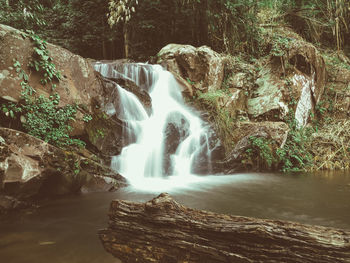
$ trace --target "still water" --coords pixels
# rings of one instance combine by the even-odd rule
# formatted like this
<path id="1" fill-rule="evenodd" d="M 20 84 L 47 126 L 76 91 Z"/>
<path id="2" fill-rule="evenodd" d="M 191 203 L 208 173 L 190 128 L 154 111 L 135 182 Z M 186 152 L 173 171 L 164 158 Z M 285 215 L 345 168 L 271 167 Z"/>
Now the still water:
<path id="1" fill-rule="evenodd" d="M 178 201 L 190 207 L 235 215 L 249 216 L 258 218 L 279 219 L 346 229 L 350 229 L 350 173 L 320 173 L 311 175 L 302 174 L 296 175 L 260 174 L 239 174 L 228 176 L 211 176 L 201 177 L 186 185 L 178 185 L 166 190 Z M 110 201 L 114 199 L 125 199 L 135 201 L 147 201 L 159 194 L 161 189 L 153 192 L 128 187 L 113 193 L 96 193 L 68 197 L 48 202 L 34 213 L 18 216 L 7 217 L 0 222 L 0 262 L 9 263 L 113 263 L 120 262 L 104 251 L 97 236 L 97 231 L 107 225 L 107 214 Z"/>

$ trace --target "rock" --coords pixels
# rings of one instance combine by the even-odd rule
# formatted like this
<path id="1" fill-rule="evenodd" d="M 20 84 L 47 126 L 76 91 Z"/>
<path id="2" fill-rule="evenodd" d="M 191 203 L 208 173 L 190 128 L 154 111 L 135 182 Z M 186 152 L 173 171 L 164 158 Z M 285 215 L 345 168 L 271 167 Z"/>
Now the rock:
<path id="1" fill-rule="evenodd" d="M 103 156 L 112 156 L 117 155 L 121 152 L 121 148 L 134 141 L 129 138 L 128 143 L 123 135 L 124 133 L 123 131 L 129 128 L 122 121 L 112 116 L 107 115 L 106 113 L 100 110 L 95 110 L 92 120 L 87 123 L 86 129 L 88 136 L 89 140 Z"/>
<path id="2" fill-rule="evenodd" d="M 241 89 L 245 87 L 246 85 L 245 83 L 247 78 L 247 74 L 242 72 L 238 72 L 240 73 L 235 74 L 230 78 L 229 83 L 230 81 L 229 85 L 234 88 L 238 88 Z"/>
<path id="3" fill-rule="evenodd" d="M 248 93 L 245 91 L 241 89 L 233 88 L 228 89 L 228 94 L 226 94 L 218 99 L 218 103 L 219 107 L 226 109 L 229 114 L 231 118 L 235 119 L 239 117 L 242 113 L 242 112 L 246 112 L 247 108 L 246 106 L 246 102 L 248 98 Z"/>
<path id="4" fill-rule="evenodd" d="M 19 61 L 23 70 L 29 75 L 29 84 L 36 90 L 38 94 L 43 94 L 48 97 L 51 92 L 51 86 L 47 85 L 43 86 L 40 82 L 41 77 L 39 73 L 29 68 L 28 64 L 32 58 L 33 52 L 33 43 L 24 33 L 11 27 L 0 24 L 0 97 L 6 100 L 14 102 L 19 101 L 22 89 L 20 83 L 22 79 L 18 77 L 16 70 L 13 66 L 13 60 Z M 57 86 L 55 90 L 60 96 L 60 106 L 76 103 L 83 106 L 87 113 L 92 113 L 91 103 L 93 98 L 103 97 L 100 85 L 96 77 L 93 69 L 89 61 L 62 48 L 48 43 L 47 48 L 51 56 L 56 67 L 61 73 L 62 78 L 59 82 L 53 81 Z M 72 123 L 73 128 L 72 135 L 83 135 L 86 122 L 81 121 L 77 121 Z"/>
<path id="5" fill-rule="evenodd" d="M 257 137 L 262 137 L 268 139 L 272 139 L 277 145 L 277 147 L 282 148 L 286 142 L 289 130 L 289 128 L 287 124 L 283 122 L 272 122 L 268 121 L 260 122 L 254 122 L 246 121 L 244 122 L 238 122 L 238 127 L 234 129 L 235 142 L 234 140 L 235 146 L 231 153 L 228 154 L 225 160 L 222 164 L 225 168 L 227 173 L 235 172 L 239 170 L 243 170 L 244 168 L 241 162 L 244 156 L 245 151 L 250 147 L 251 143 L 249 138 L 252 136 Z"/>
<path id="6" fill-rule="evenodd" d="M 208 127 L 207 133 L 201 138 L 201 147 L 199 153 L 193 161 L 192 170 L 191 172 L 194 174 L 199 174 L 203 175 L 210 174 L 221 173 L 223 170 L 220 164 L 224 158 L 225 151 L 223 146 L 220 140 L 214 131 L 214 130 Z M 208 144 L 205 143 L 208 142 Z"/>
<path id="7" fill-rule="evenodd" d="M 189 122 L 182 114 L 177 112 L 174 112 L 168 115 L 166 122 L 168 124 L 165 126 L 164 135 L 165 152 L 164 153 L 164 166 L 165 174 L 172 174 L 174 167 L 171 167 L 171 155 L 175 154 L 176 151 L 179 145 L 188 137 L 189 133 Z"/>
<path id="8" fill-rule="evenodd" d="M 4 195 L 0 195 L 0 215 L 8 213 L 10 211 L 32 207 L 33 206 L 29 203 L 21 201 L 13 197 Z"/>
<path id="9" fill-rule="evenodd" d="M 140 89 L 133 81 L 125 79 L 115 79 L 117 80 L 111 79 L 113 80 L 123 88 L 128 91 L 132 93 L 137 97 L 144 107 L 149 114 L 151 113 L 152 106 L 152 102 L 151 98 L 148 93 L 145 89 Z"/>
<path id="10" fill-rule="evenodd" d="M 196 48 L 190 45 L 170 44 L 161 49 L 157 56 L 157 63 L 163 65 L 168 70 L 174 74 L 177 79 L 181 78 L 191 84 L 194 90 L 193 93 L 195 94 L 199 92 L 208 92 L 215 91 L 221 88 L 224 72 L 224 65 L 223 58 L 217 53 L 206 46 L 203 46 Z M 186 94 L 191 94 L 193 90 L 189 90 Z"/>
<path id="11" fill-rule="evenodd" d="M 256 82 L 257 88 L 252 92 L 251 97 L 247 103 L 248 112 L 255 120 L 283 120 L 290 108 L 295 112 L 295 117 L 300 128 L 307 124 L 310 114 L 314 109 L 315 105 L 319 102 L 323 93 L 326 82 L 326 73 L 324 60 L 315 47 L 311 44 L 299 39 L 293 39 L 290 43 L 285 53 L 284 57 L 275 57 L 271 56 L 262 69 Z"/>
<path id="12" fill-rule="evenodd" d="M 152 79 L 151 74 L 153 74 L 153 70 L 150 70 L 151 65 L 143 64 L 133 63 L 127 60 L 115 60 L 113 61 L 100 61 L 94 63 L 94 69 L 98 72 L 103 76 L 110 79 L 116 79 L 133 80 L 137 86 L 141 89 L 148 91 L 148 90 L 152 85 Z"/>
<path id="13" fill-rule="evenodd" d="M 108 168 L 98 163 L 91 159 L 78 155 L 74 153 L 61 150 L 41 140 L 27 134 L 6 128 L 0 128 L 0 135 L 4 141 L 0 146 L 0 186 L 0 193 L 13 196 L 21 200 L 39 196 L 53 196 L 79 192 L 82 187 L 92 185 L 95 178 L 108 177 L 111 182 L 107 187 L 118 186 L 124 184 L 124 180 L 121 176 L 116 174 Z"/>
<path id="14" fill-rule="evenodd" d="M 152 85 L 151 80 L 151 70 L 149 69 L 149 65 L 141 65 L 133 63 L 125 63 L 122 61 L 117 60 L 112 62 L 107 63 L 97 62 L 94 65 L 94 67 L 99 74 L 101 80 L 105 90 L 105 93 L 114 95 L 112 96 L 104 97 L 104 104 L 114 104 L 114 108 L 117 110 L 120 106 L 120 98 L 119 94 L 115 90 L 115 85 L 118 84 L 124 89 L 132 93 L 137 97 L 144 107 L 150 115 L 152 104 L 151 99 L 148 93 L 148 89 L 152 86 L 147 85 Z"/>

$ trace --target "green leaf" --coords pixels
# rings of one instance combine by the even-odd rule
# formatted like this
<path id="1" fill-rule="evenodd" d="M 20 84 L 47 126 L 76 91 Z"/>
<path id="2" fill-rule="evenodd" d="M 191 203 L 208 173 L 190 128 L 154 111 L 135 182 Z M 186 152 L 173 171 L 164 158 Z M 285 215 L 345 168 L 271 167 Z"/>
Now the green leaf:
<path id="1" fill-rule="evenodd" d="M 21 67 L 21 65 L 19 61 L 14 61 L 16 62 L 12 65 L 15 67 Z"/>

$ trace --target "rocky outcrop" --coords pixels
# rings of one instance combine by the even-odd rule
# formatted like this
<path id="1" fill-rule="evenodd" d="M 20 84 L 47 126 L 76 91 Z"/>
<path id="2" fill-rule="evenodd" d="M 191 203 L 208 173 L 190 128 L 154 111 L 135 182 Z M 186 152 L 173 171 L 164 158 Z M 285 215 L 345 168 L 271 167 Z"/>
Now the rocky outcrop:
<path id="1" fill-rule="evenodd" d="M 220 89 L 222 84 L 224 73 L 224 62 L 222 57 L 217 53 L 208 47 L 204 46 L 197 48 L 190 45 L 170 44 L 160 50 L 160 51 L 157 55 L 157 63 L 162 65 L 169 71 L 173 73 L 177 79 L 181 79 L 180 84 L 187 81 L 192 87 L 193 91 L 187 86 L 185 94 L 198 94 L 198 92 L 211 92 Z"/>
<path id="2" fill-rule="evenodd" d="M 13 65 L 15 60 L 19 62 L 23 70 L 29 74 L 29 84 L 36 90 L 38 94 L 42 94 L 48 97 L 51 92 L 51 86 L 47 84 L 44 87 L 40 81 L 41 77 L 39 72 L 31 69 L 28 65 L 33 56 L 33 44 L 30 38 L 24 33 L 11 27 L 0 24 L 0 97 L 9 101 L 17 102 L 20 98 L 22 89 L 20 84 L 22 80 L 18 75 Z M 61 80 L 53 82 L 58 86 L 54 90 L 60 95 L 60 106 L 76 103 L 82 107 L 87 114 L 93 111 L 91 104 L 93 98 L 97 98 L 105 94 L 102 94 L 100 84 L 95 76 L 94 70 L 88 60 L 74 54 L 63 48 L 48 43 L 47 48 L 54 63 L 61 74 Z M 73 129 L 72 134 L 76 136 L 84 133 L 85 124 L 82 120 L 72 123 Z"/>
<path id="3" fill-rule="evenodd" d="M 325 88 L 326 80 L 326 72 L 324 60 L 316 48 L 311 44 L 300 39 L 291 39 L 288 46 L 284 51 L 285 56 L 277 57 L 271 56 L 265 63 L 259 74 L 256 83 L 257 88 L 251 93 L 251 98 L 247 100 L 247 107 L 248 113 L 253 119 L 260 120 L 283 120 L 291 108 L 294 111 L 296 120 L 299 127 L 305 126 L 308 122 L 310 114 L 320 100 Z"/>
<path id="4" fill-rule="evenodd" d="M 122 130 L 120 122 L 110 116 L 110 106 L 114 104 L 119 107 L 119 103 L 114 84 L 105 84 L 94 70 L 90 61 L 72 53 L 65 49 L 48 43 L 46 48 L 53 60 L 53 63 L 61 74 L 61 79 L 52 81 L 57 86 L 53 91 L 50 84 L 43 85 L 40 80 L 42 72 L 37 72 L 29 66 L 29 62 L 33 59 L 34 44 L 28 35 L 18 30 L 4 25 L 0 25 L 0 103 L 13 102 L 18 102 L 21 96 L 22 88 L 20 84 L 22 80 L 18 75 L 16 69 L 13 65 L 15 60 L 21 64 L 21 68 L 29 75 L 29 84 L 36 90 L 36 94 L 42 94 L 47 97 L 54 92 L 57 92 L 60 98 L 60 102 L 58 106 L 64 106 L 68 104 L 76 104 L 79 106 L 77 115 L 75 120 L 70 123 L 73 128 L 70 132 L 70 136 L 78 137 L 86 142 L 88 147 L 95 146 L 90 149 L 103 156 L 107 156 L 114 155 L 120 151 L 123 145 L 122 140 Z M 6 118 L 1 126 L 12 127 L 23 131 L 23 129 L 19 123 L 11 126 L 5 124 L 13 119 Z M 86 113 L 94 118 L 89 122 L 83 120 Z"/>
<path id="5" fill-rule="evenodd" d="M 41 140 L 27 134 L 17 131 L 5 128 L 0 128 L 0 194 L 13 196 L 22 200 L 35 197 L 46 196 L 53 196 L 79 192 L 82 187 L 87 191 L 88 189 L 101 190 L 116 188 L 124 184 L 124 179 L 119 175 L 92 159 L 87 157 L 87 153 L 83 156 L 78 154 L 61 150 Z"/>

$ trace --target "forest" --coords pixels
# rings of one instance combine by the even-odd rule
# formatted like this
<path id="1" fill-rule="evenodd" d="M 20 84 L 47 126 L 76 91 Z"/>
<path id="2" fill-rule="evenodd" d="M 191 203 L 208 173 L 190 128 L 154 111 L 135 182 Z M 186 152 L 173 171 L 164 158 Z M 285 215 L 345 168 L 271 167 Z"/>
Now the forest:
<path id="1" fill-rule="evenodd" d="M 349 1 L 343 0 L 332 1 L 328 0 L 283 0 L 279 1 L 269 0 L 258 1 L 254 0 L 139 0 L 122 1 L 113 0 L 79 1 L 51 0 L 35 1 L 17 0 L 0 0 L 0 23 L 6 24 L 22 30 L 32 30 L 48 41 L 66 48 L 85 57 L 96 59 L 114 59 L 127 57 L 137 60 L 148 60 L 153 56 L 164 46 L 169 43 L 190 44 L 195 46 L 208 45 L 216 51 L 234 55 L 239 54 L 255 58 L 267 55 L 272 50 L 266 43 L 266 29 L 280 25 L 284 25 L 290 27 L 297 33 L 307 40 L 322 48 L 328 48 L 349 54 L 350 50 L 350 34 L 349 30 L 350 18 Z"/>

